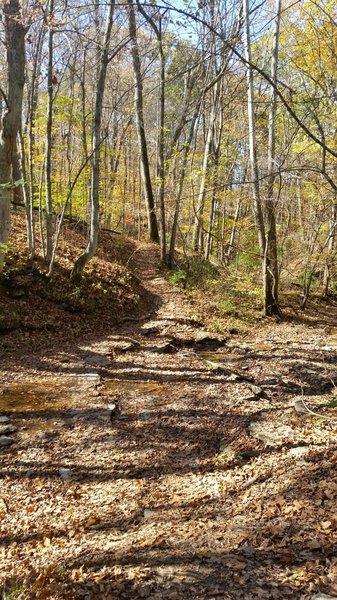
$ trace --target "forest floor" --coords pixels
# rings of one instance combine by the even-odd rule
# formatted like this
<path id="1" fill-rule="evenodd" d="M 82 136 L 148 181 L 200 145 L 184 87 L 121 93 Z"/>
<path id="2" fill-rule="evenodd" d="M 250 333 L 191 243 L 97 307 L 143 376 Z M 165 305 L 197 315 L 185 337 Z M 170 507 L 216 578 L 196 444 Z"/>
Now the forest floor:
<path id="1" fill-rule="evenodd" d="M 143 314 L 135 311 L 118 323 L 103 320 L 102 327 L 89 327 L 75 344 L 76 333 L 70 338 L 50 332 L 25 331 L 19 339 L 14 331 L 1 337 L 0 427 L 15 443 L 1 449 L 0 530 L 0 587 L 2 598 L 99 599 L 201 600 L 310 599 L 337 596 L 337 471 L 337 307 L 326 306 L 289 321 L 264 320 L 244 335 L 210 335 L 194 317 L 188 294 L 168 283 L 158 269 L 158 248 L 144 244 L 136 247 L 131 261 L 144 295 Z M 67 329 L 67 320 L 59 328 Z"/>

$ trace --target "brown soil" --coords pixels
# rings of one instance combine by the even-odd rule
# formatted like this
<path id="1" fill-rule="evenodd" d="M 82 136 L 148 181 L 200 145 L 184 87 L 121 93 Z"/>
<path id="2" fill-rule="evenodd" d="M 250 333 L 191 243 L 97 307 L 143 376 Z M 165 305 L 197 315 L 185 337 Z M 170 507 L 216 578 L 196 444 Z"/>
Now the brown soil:
<path id="1" fill-rule="evenodd" d="M 63 312 L 59 331 L 11 331 L 4 338 L 11 347 L 3 350 L 0 410 L 17 428 L 12 446 L 1 450 L 0 534 L 1 538 L 1 582 L 3 598 L 170 599 L 312 599 L 318 591 L 337 596 L 336 517 L 337 412 L 334 407 L 337 351 L 336 307 L 308 312 L 307 318 L 281 322 L 264 321 L 246 337 L 214 337 L 193 321 L 189 297 L 167 283 L 158 270 L 158 249 L 152 245 L 135 245 L 132 261 L 143 301 L 119 314 L 119 325 L 103 313 L 85 325 L 77 315 L 69 317 L 69 330 L 78 318 L 79 335 L 66 333 Z"/>

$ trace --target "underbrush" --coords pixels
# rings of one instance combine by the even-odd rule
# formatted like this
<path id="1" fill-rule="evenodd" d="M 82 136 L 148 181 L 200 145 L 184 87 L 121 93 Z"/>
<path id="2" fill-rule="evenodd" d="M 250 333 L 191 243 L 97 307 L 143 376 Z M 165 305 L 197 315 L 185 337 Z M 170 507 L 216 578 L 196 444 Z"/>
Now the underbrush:
<path id="1" fill-rule="evenodd" d="M 227 267 L 216 265 L 199 257 L 194 257 L 182 264 L 175 270 L 168 273 L 168 279 L 172 285 L 177 285 L 187 290 L 193 306 L 193 317 L 204 322 L 210 331 L 218 332 L 243 333 L 255 322 L 261 318 L 263 295 L 262 289 L 259 285 L 260 276 L 257 269 L 251 266 L 250 271 L 242 269 L 235 271 L 233 267 Z"/>

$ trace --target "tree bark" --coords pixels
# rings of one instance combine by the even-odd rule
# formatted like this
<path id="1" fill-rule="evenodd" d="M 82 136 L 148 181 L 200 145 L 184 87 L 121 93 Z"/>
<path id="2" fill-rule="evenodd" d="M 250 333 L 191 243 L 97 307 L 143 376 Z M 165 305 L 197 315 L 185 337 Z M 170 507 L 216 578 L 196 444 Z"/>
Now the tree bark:
<path id="1" fill-rule="evenodd" d="M 0 271 L 2 270 L 9 237 L 10 227 L 11 174 L 12 154 L 15 146 L 17 134 L 21 124 L 22 104 L 25 69 L 25 36 L 26 30 L 21 21 L 21 12 L 19 0 L 9 0 L 3 8 L 6 43 L 8 95 L 6 101 L 7 109 L 2 120 L 2 130 L 0 134 Z"/>
<path id="2" fill-rule="evenodd" d="M 276 204 L 274 194 L 275 175 L 276 115 L 277 106 L 276 102 L 277 98 L 275 88 L 271 88 L 271 95 L 269 119 L 268 146 L 268 178 L 267 189 L 266 210 L 267 230 L 263 269 L 264 285 L 264 312 L 266 316 L 279 315 L 280 311 L 278 299 L 279 277 L 278 268 L 277 245 L 276 218 Z M 272 51 L 271 72 L 271 78 L 275 85 L 277 84 L 279 38 L 280 28 L 281 6 L 282 0 L 276 0 L 276 12 Z"/>
<path id="3" fill-rule="evenodd" d="M 253 207 L 257 231 L 259 247 L 261 258 L 264 258 L 265 248 L 265 229 L 263 215 L 260 192 L 258 169 L 257 151 L 256 142 L 255 115 L 254 90 L 253 71 L 251 65 L 251 47 L 250 34 L 249 11 L 249 0 L 243 0 L 244 27 L 244 50 L 247 67 L 247 102 L 248 114 L 249 136 L 250 169 L 252 185 Z"/>
<path id="4" fill-rule="evenodd" d="M 106 21 L 103 47 L 101 51 L 99 71 L 96 93 L 93 134 L 92 139 L 93 154 L 92 159 L 91 207 L 89 240 L 86 249 L 78 258 L 75 263 L 71 273 L 71 278 L 76 279 L 81 275 L 85 266 L 94 255 L 97 247 L 99 224 L 99 209 L 100 205 L 99 198 L 100 170 L 100 145 L 103 101 L 105 86 L 108 61 L 108 55 L 113 19 L 115 0 L 110 0 Z"/>
<path id="5" fill-rule="evenodd" d="M 54 33 L 53 22 L 54 0 L 50 0 L 49 9 L 49 17 L 48 52 L 48 65 L 47 88 L 48 97 L 47 104 L 47 117 L 46 142 L 45 182 L 46 186 L 45 190 L 46 194 L 46 209 L 45 214 L 46 230 L 45 241 L 46 245 L 45 250 L 45 258 L 48 263 L 51 260 L 53 243 L 52 238 L 52 223 L 53 211 L 52 188 L 51 174 L 52 168 L 51 162 L 52 146 L 53 107 L 53 43 Z"/>
<path id="6" fill-rule="evenodd" d="M 173 221 L 170 242 L 168 258 L 168 267 L 172 269 L 174 262 L 174 254 L 178 229 L 179 215 L 180 214 L 181 200 L 185 178 L 189 153 L 195 131 L 197 119 L 199 115 L 201 104 L 201 98 L 197 104 L 191 120 L 188 137 L 184 147 L 184 151 L 181 172 L 180 171 L 178 191 L 175 202 L 175 208 Z"/>
<path id="7" fill-rule="evenodd" d="M 143 104 L 143 87 L 141 69 L 141 64 L 137 36 L 136 20 L 133 5 L 133 0 L 127 0 L 128 8 L 129 30 L 132 47 L 132 57 L 135 87 L 135 97 L 136 123 L 140 153 L 142 187 L 146 202 L 148 217 L 148 226 L 151 241 L 159 243 L 159 235 L 158 224 L 156 215 L 153 191 L 150 172 L 147 144 L 145 130 Z"/>

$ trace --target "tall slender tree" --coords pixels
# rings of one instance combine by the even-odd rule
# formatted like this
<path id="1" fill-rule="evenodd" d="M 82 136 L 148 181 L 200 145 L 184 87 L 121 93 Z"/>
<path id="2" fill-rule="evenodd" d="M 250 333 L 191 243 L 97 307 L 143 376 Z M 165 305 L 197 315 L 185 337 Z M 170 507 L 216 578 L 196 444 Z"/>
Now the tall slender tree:
<path id="1" fill-rule="evenodd" d="M 0 135 L 0 270 L 2 269 L 8 241 L 10 229 L 11 176 L 12 155 L 15 147 L 17 134 L 21 125 L 23 93 L 25 74 L 25 38 L 26 30 L 21 17 L 21 8 L 19 0 L 10 0 L 4 4 L 3 10 L 7 61 L 7 94 L 2 90 L 6 105 L 6 110 L 2 120 L 2 127 Z"/>
<path id="2" fill-rule="evenodd" d="M 150 167 L 144 119 L 143 96 L 143 86 L 140 55 L 138 44 L 136 19 L 133 0 L 127 0 L 128 8 L 129 31 L 131 42 L 131 47 L 135 87 L 135 114 L 140 154 L 140 161 L 142 185 L 144 195 L 146 202 L 148 217 L 148 226 L 151 241 L 159 243 L 159 231 L 155 207 L 154 197 L 150 171 Z"/>

